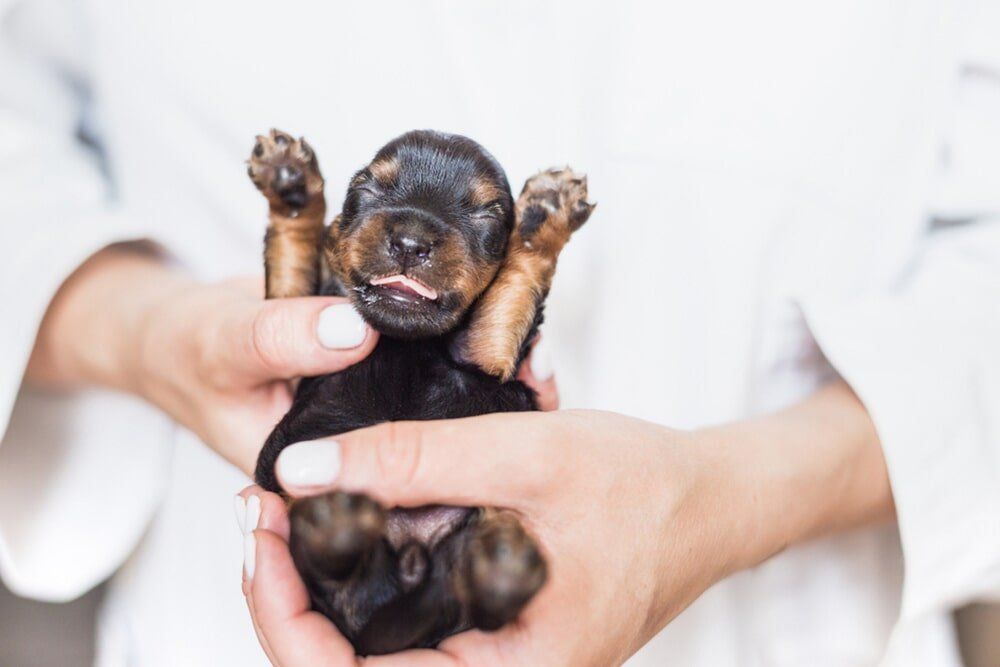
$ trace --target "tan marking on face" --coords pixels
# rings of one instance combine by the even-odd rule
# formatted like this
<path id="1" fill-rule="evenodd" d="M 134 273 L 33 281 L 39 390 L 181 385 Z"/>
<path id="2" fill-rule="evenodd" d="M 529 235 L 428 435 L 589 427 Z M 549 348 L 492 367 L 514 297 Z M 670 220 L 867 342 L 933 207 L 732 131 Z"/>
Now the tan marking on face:
<path id="1" fill-rule="evenodd" d="M 504 195 L 504 190 L 497 185 L 492 179 L 479 177 L 475 179 L 471 185 L 470 192 L 470 198 L 472 203 L 476 206 L 483 206 L 499 199 Z"/>
<path id="2" fill-rule="evenodd" d="M 384 159 L 375 161 L 369 166 L 369 170 L 374 178 L 380 185 L 387 186 L 392 184 L 395 180 L 399 169 L 399 165 L 398 160 L 394 157 Z"/>
<path id="3" fill-rule="evenodd" d="M 449 239 L 435 249 L 433 276 L 425 276 L 418 272 L 417 278 L 433 278 L 438 285 L 445 287 L 451 293 L 457 293 L 461 296 L 459 307 L 466 308 L 487 288 L 499 268 L 499 264 L 480 261 L 475 261 L 462 243 Z"/>

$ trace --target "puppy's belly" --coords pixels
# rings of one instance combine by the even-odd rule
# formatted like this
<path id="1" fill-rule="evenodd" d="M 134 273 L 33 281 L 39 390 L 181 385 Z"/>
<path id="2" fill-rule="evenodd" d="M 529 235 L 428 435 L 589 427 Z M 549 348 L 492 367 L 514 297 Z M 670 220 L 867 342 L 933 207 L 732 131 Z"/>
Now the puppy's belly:
<path id="1" fill-rule="evenodd" d="M 415 541 L 422 544 L 430 551 L 439 541 L 453 532 L 475 509 L 436 505 L 414 508 L 396 508 L 389 511 L 387 519 L 385 535 L 392 546 L 398 550 L 405 544 Z"/>

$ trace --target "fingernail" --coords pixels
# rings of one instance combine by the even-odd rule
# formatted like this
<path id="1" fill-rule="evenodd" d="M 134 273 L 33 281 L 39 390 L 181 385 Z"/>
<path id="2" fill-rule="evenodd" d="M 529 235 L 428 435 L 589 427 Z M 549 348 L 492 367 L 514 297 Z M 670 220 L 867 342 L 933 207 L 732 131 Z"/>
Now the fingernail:
<path id="1" fill-rule="evenodd" d="M 551 352 L 547 337 L 542 337 L 534 346 L 532 349 L 529 363 L 531 372 L 535 379 L 539 381 L 546 381 L 551 379 L 554 373 L 554 369 Z"/>
<path id="2" fill-rule="evenodd" d="M 246 515 L 244 532 L 248 534 L 257 529 L 260 517 L 261 509 L 261 504 L 259 496 L 255 495 L 251 495 L 246 502 Z"/>
<path id="3" fill-rule="evenodd" d="M 247 509 L 246 502 L 242 496 L 236 495 L 234 498 L 234 510 L 238 526 L 241 532 L 245 534 L 246 531 L 245 524 Z"/>
<path id="4" fill-rule="evenodd" d="M 341 468 L 341 455 L 340 446 L 337 442 L 329 440 L 317 440 L 296 443 L 285 448 L 278 457 L 276 467 L 277 473 L 282 485 L 288 487 L 311 487 L 332 484 L 338 476 Z"/>
<path id="5" fill-rule="evenodd" d="M 252 532 L 248 532 L 244 537 L 244 571 L 247 579 L 252 580 L 255 568 L 256 546 L 255 536 Z"/>
<path id="6" fill-rule="evenodd" d="M 317 334 L 320 344 L 327 349 L 348 349 L 357 347 L 363 343 L 367 334 L 367 326 L 362 318 L 349 303 L 342 303 L 327 307 L 320 313 Z"/>

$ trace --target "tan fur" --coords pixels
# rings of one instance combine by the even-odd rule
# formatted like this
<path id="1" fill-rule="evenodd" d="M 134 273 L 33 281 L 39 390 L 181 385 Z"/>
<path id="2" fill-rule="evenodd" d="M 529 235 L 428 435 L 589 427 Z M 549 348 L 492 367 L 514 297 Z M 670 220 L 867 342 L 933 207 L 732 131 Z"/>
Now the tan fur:
<path id="1" fill-rule="evenodd" d="M 513 378 L 517 370 L 518 357 L 534 321 L 538 304 L 549 292 L 559 254 L 573 232 L 583 224 L 595 205 L 586 202 L 587 193 L 586 178 L 567 169 L 542 172 L 529 179 L 515 205 L 516 220 L 506 258 L 495 278 L 476 305 L 458 351 L 460 358 L 505 381 Z M 544 220 L 535 230 L 525 226 L 529 209 L 545 212 Z"/>
<path id="2" fill-rule="evenodd" d="M 323 190 L 324 182 L 314 153 L 304 139 L 295 139 L 290 135 L 272 128 L 269 135 L 259 135 L 248 163 L 248 175 L 269 202 L 269 224 L 265 238 L 265 278 L 267 299 L 316 295 L 320 281 L 320 245 L 326 208 Z M 293 167 L 301 170 L 305 178 L 306 201 L 302 207 L 294 208 L 285 203 L 271 187 L 276 170 L 283 166 Z"/>
<path id="3" fill-rule="evenodd" d="M 479 178 L 472 184 L 471 193 L 471 204 L 478 206 L 483 206 L 499 199 L 503 196 L 503 191 L 494 183 L 492 179 Z"/>
<path id="4" fill-rule="evenodd" d="M 265 236 L 265 274 L 266 298 L 283 298 L 316 295 L 319 284 L 320 270 L 319 242 L 322 229 L 322 216 L 318 216 L 319 225 L 315 224 L 315 220 L 305 220 L 306 224 L 301 224 L 302 218 L 289 218 L 275 214 L 272 210 L 270 224 Z"/>
<path id="5" fill-rule="evenodd" d="M 461 306 L 466 307 L 489 285 L 496 272 L 493 266 L 472 261 L 466 248 L 449 237 L 436 247 L 433 269 L 418 267 L 410 270 L 410 275 L 432 286 L 439 286 L 449 279 L 448 292 L 459 297 Z M 385 220 L 379 215 L 374 215 L 350 234 L 340 238 L 337 234 L 337 221 L 331 226 L 323 246 L 324 259 L 331 273 L 339 279 L 342 284 L 350 286 L 351 269 L 366 273 L 364 269 L 377 262 L 382 241 L 388 232 Z"/>
<path id="6" fill-rule="evenodd" d="M 376 181 L 385 186 L 391 185 L 394 181 L 398 172 L 399 166 L 398 162 L 394 157 L 373 162 L 369 165 L 369 170 Z"/>

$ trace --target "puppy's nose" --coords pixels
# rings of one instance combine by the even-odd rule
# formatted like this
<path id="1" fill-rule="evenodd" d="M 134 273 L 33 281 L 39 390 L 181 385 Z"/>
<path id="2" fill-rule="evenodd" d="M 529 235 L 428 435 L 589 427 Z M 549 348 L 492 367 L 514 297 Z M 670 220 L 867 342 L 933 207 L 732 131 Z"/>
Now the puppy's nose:
<path id="1" fill-rule="evenodd" d="M 428 237 L 412 230 L 403 229 L 394 233 L 390 239 L 389 244 L 390 255 L 405 268 L 422 264 L 427 261 L 433 248 L 433 241 Z"/>

